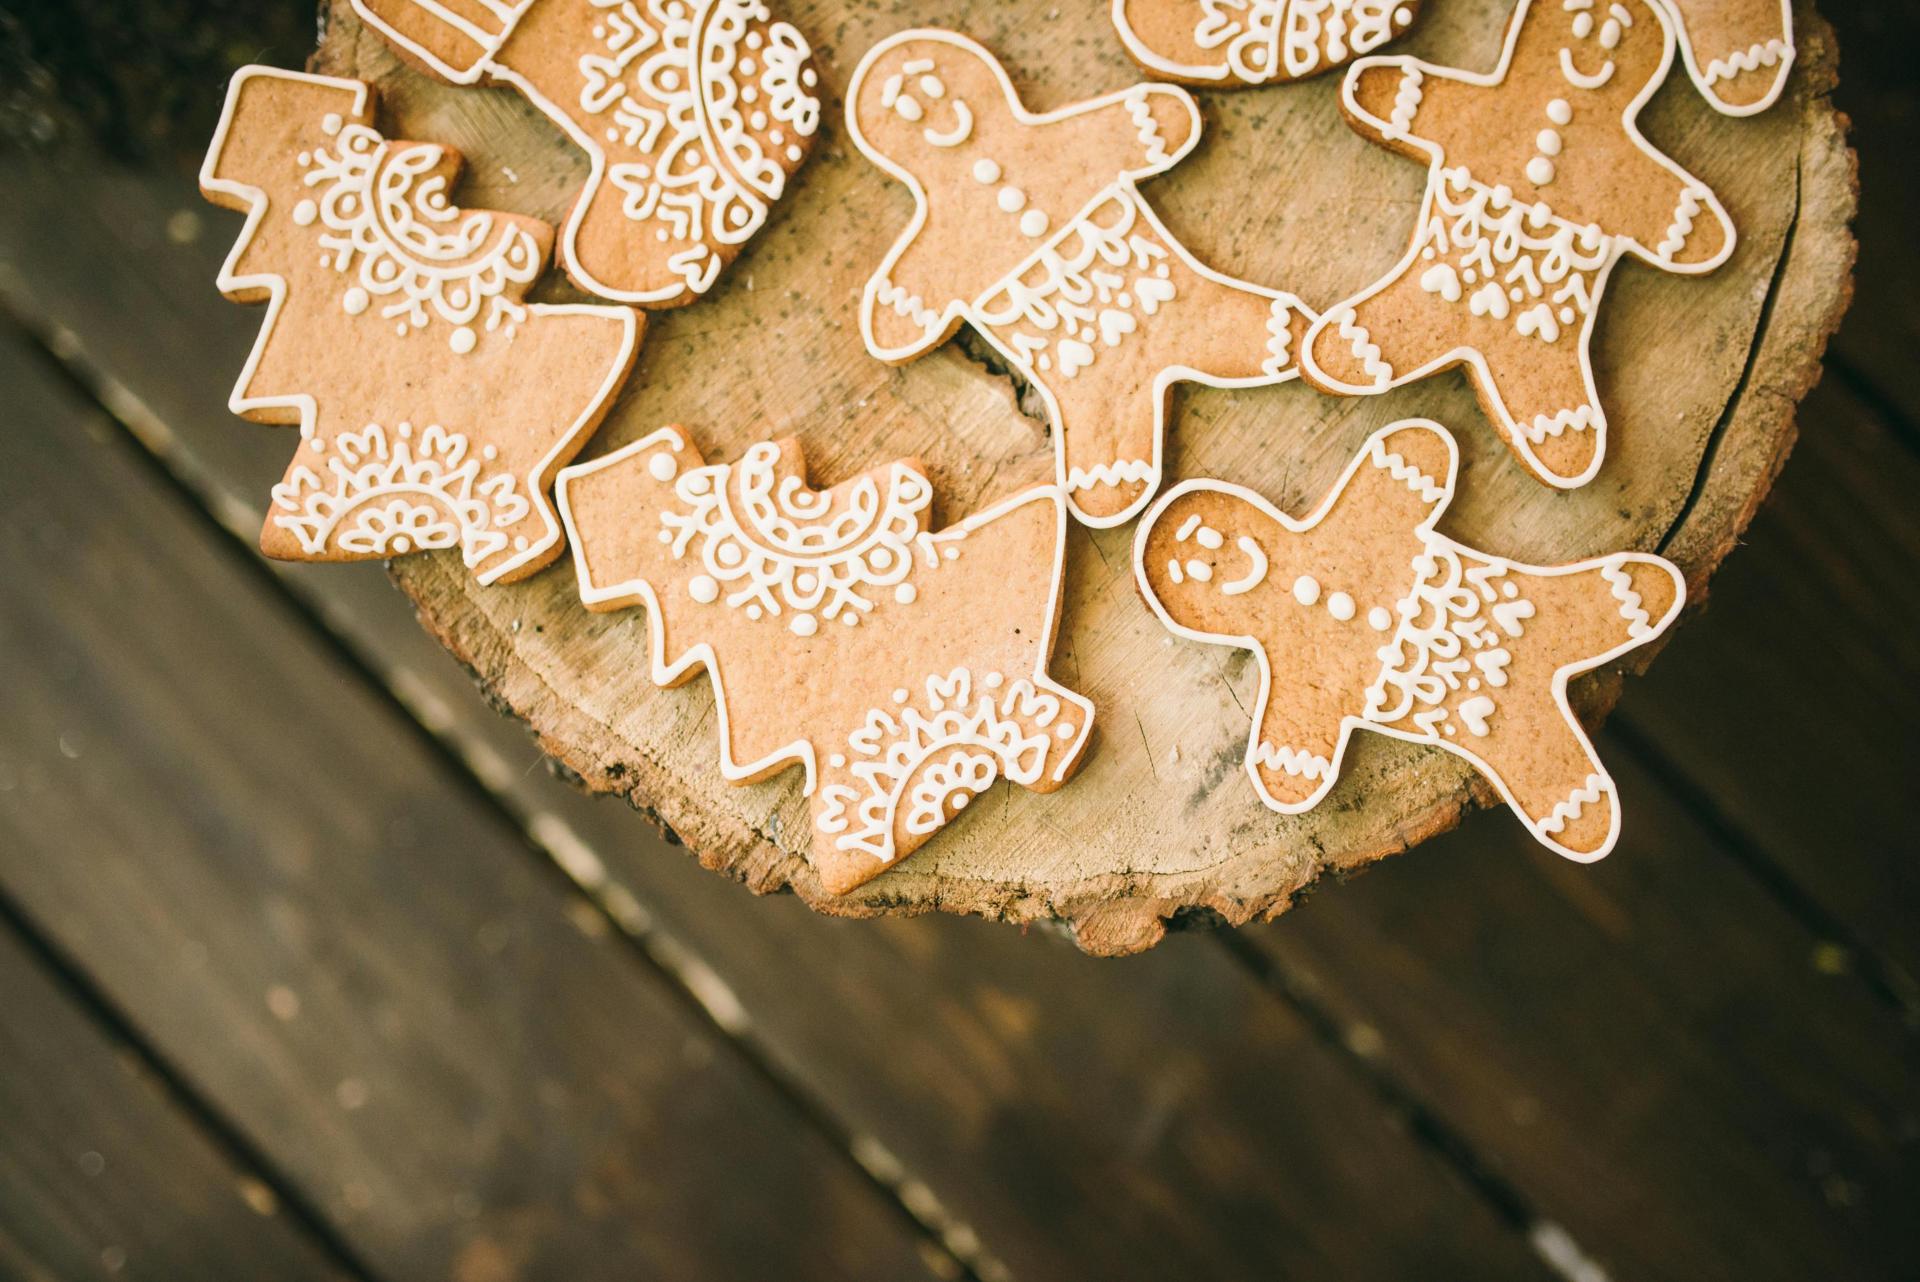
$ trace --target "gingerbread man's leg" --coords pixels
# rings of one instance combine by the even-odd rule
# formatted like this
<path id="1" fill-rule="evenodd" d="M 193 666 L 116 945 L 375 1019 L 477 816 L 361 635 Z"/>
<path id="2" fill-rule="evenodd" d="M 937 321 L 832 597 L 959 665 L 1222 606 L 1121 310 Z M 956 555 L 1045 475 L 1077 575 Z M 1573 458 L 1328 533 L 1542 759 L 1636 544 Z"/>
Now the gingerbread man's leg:
<path id="1" fill-rule="evenodd" d="M 1169 390 L 1174 382 L 1192 380 L 1219 386 L 1254 386 L 1282 381 L 1295 374 L 1294 356 L 1312 314 L 1293 297 L 1226 277 L 1201 265 L 1165 231 L 1131 188 L 1117 188 L 1021 275 L 987 297 L 976 311 L 982 328 L 1044 392 L 1052 415 L 1061 480 L 1077 518 L 1101 528 L 1129 520 L 1158 488 Z"/>
<path id="2" fill-rule="evenodd" d="M 1533 321 L 1526 332 L 1507 327 L 1489 336 L 1482 349 L 1484 368 L 1473 368 L 1474 383 L 1485 411 L 1502 431 L 1510 447 L 1540 479 L 1556 487 L 1573 488 L 1588 482 L 1599 468 L 1604 457 L 1606 422 L 1596 389 L 1588 351 L 1588 327 L 1577 313 L 1566 323 L 1539 304 L 1518 319 Z"/>
<path id="3" fill-rule="evenodd" d="M 1423 262 L 1416 254 L 1369 290 L 1328 310 L 1308 332 L 1301 349 L 1301 370 L 1307 380 L 1326 391 L 1346 395 L 1376 394 L 1439 368 L 1457 347 L 1455 306 L 1459 304 L 1459 290 L 1449 291 L 1453 298 L 1421 288 Z"/>
<path id="4" fill-rule="evenodd" d="M 1673 620 L 1685 589 L 1673 567 L 1652 557 L 1621 555 L 1556 572 L 1514 571 L 1498 581 L 1501 596 L 1489 613 L 1497 629 L 1498 650 L 1475 651 L 1474 689 L 1462 687 L 1449 698 L 1446 745 L 1469 756 L 1488 772 L 1539 841 L 1566 857 L 1586 863 L 1609 852 L 1620 827 L 1614 785 L 1569 709 L 1557 675 L 1564 669 L 1583 672 L 1612 655 L 1648 642 Z M 1504 661 L 1484 664 L 1479 656 L 1498 654 Z"/>

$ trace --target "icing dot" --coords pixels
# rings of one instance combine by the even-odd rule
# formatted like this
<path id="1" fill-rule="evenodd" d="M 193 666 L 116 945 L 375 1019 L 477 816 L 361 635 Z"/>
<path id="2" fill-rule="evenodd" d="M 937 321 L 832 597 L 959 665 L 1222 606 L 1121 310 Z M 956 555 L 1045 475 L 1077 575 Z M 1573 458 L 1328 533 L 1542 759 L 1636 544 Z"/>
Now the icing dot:
<path id="1" fill-rule="evenodd" d="M 1185 564 L 1185 571 L 1188 577 L 1201 582 L 1209 581 L 1212 577 L 1212 568 L 1208 563 L 1193 559 L 1189 559 Z"/>
<path id="2" fill-rule="evenodd" d="M 963 809 L 967 804 L 971 798 L 965 791 L 955 793 L 952 797 L 951 802 L 952 807 L 956 811 Z"/>
<path id="3" fill-rule="evenodd" d="M 1517 301 L 1522 298 L 1522 288 L 1516 285 L 1509 289 L 1509 295 L 1512 300 Z"/>
<path id="4" fill-rule="evenodd" d="M 1569 103 L 1565 99 L 1555 98 L 1548 103 L 1546 109 L 1546 115 L 1554 124 L 1563 126 L 1569 123 L 1572 117 L 1572 111 Z"/>
<path id="5" fill-rule="evenodd" d="M 1413 21 L 1413 15 L 1409 8 L 1403 6 L 1395 9 L 1393 16 L 1393 21 L 1396 26 L 1405 27 Z"/>
<path id="6" fill-rule="evenodd" d="M 1368 613 L 1367 620 L 1370 627 L 1377 631 L 1385 631 L 1392 625 L 1392 616 L 1384 607 L 1374 607 Z"/>
<path id="7" fill-rule="evenodd" d="M 1320 586 L 1314 578 L 1308 575 L 1301 575 L 1294 582 L 1292 590 L 1296 600 L 1302 605 L 1311 606 L 1318 601 L 1320 594 Z"/>
<path id="8" fill-rule="evenodd" d="M 293 219 L 296 224 L 304 227 L 312 225 L 318 217 L 318 211 L 316 203 L 309 199 L 304 199 L 296 204 L 292 214 Z"/>
<path id="9" fill-rule="evenodd" d="M 1026 202 L 1026 195 L 1020 188 L 1009 185 L 1001 189 L 997 196 L 997 202 L 1000 209 L 1008 213 L 1017 212 L 1023 208 Z"/>
<path id="10" fill-rule="evenodd" d="M 816 85 L 818 78 L 815 70 L 810 67 L 803 70 L 801 76 L 801 80 L 803 85 L 810 88 Z"/>
<path id="11" fill-rule="evenodd" d="M 491 444 L 486 444 L 482 450 L 482 456 L 485 461 L 492 461 L 498 457 L 498 448 Z"/>
<path id="12" fill-rule="evenodd" d="M 987 689 L 998 689 L 1004 682 L 1004 677 L 999 672 L 990 672 L 983 678 L 983 683 Z"/>
<path id="13" fill-rule="evenodd" d="M 829 764 L 832 768 L 839 769 L 845 768 L 848 759 L 842 754 L 836 753 L 829 756 Z"/>
<path id="14" fill-rule="evenodd" d="M 1064 741 L 1072 737 L 1077 728 L 1072 723 L 1062 722 L 1056 726 L 1055 733 L 1058 738 Z"/>
<path id="15" fill-rule="evenodd" d="M 312 162 L 311 152 L 303 151 L 298 154 L 297 161 L 300 166 L 304 167 L 309 166 Z"/>
<path id="16" fill-rule="evenodd" d="M 1540 131 L 1536 138 L 1536 149 L 1546 156 L 1557 156 L 1561 152 L 1563 144 L 1560 134 L 1555 129 L 1545 129 Z"/>
<path id="17" fill-rule="evenodd" d="M 817 576 L 811 572 L 802 572 L 795 578 L 795 589 L 803 595 L 810 594 L 817 588 Z"/>
<path id="18" fill-rule="evenodd" d="M 671 480 L 677 474 L 677 463 L 672 454 L 665 452 L 655 452 L 648 461 L 648 472 L 656 481 L 663 482 Z"/>
<path id="19" fill-rule="evenodd" d="M 659 532 L 658 537 L 659 541 L 663 543 L 671 543 L 673 540 L 673 535 L 670 530 L 664 529 Z"/>
<path id="20" fill-rule="evenodd" d="M 338 113 L 329 112 L 322 117 L 322 130 L 329 135 L 336 135 L 344 125 L 343 117 Z"/>
<path id="21" fill-rule="evenodd" d="M 860 621 L 860 616 L 856 611 L 850 610 L 846 610 L 841 613 L 840 618 L 843 624 L 850 626 L 857 625 Z"/>
<path id="22" fill-rule="evenodd" d="M 1559 313 L 1559 317 L 1562 323 L 1569 325 L 1573 323 L 1576 317 L 1576 311 L 1570 306 L 1563 306 Z"/>
<path id="23" fill-rule="evenodd" d="M 950 560 L 957 559 L 960 554 L 958 548 L 949 544 L 941 550 L 945 559 Z"/>
<path id="24" fill-rule="evenodd" d="M 1037 237 L 1044 234 L 1048 228 L 1049 220 L 1045 212 L 1038 209 L 1031 209 L 1022 214 L 1018 225 L 1021 232 L 1028 237 Z"/>
<path id="25" fill-rule="evenodd" d="M 897 703 L 903 703 L 907 701 L 908 697 L 908 691 L 903 688 L 898 688 L 893 691 L 892 698 Z"/>
<path id="26" fill-rule="evenodd" d="M 731 542 L 721 543 L 715 553 L 716 559 L 724 566 L 730 567 L 739 564 L 743 555 L 742 549 L 736 544 Z"/>
<path id="27" fill-rule="evenodd" d="M 902 583 L 895 590 L 894 596 L 897 602 L 903 605 L 912 604 L 917 597 L 917 588 L 911 583 Z"/>
<path id="28" fill-rule="evenodd" d="M 750 58 L 742 58 L 739 63 L 739 69 L 742 74 L 751 76 L 754 73 L 756 66 L 754 59 Z"/>
<path id="29" fill-rule="evenodd" d="M 1536 185 L 1541 186 L 1549 184 L 1553 179 L 1555 172 L 1553 162 L 1544 156 L 1535 156 L 1527 163 L 1525 171 L 1528 180 Z"/>
<path id="30" fill-rule="evenodd" d="M 460 354 L 467 354 L 473 351 L 477 342 L 477 336 L 470 327 L 463 326 L 454 330 L 449 339 L 449 345 L 454 352 Z"/>
<path id="31" fill-rule="evenodd" d="M 1211 550 L 1222 548 L 1224 540 L 1222 534 L 1211 527 L 1203 526 L 1196 533 L 1197 542 L 1203 547 Z"/>
<path id="32" fill-rule="evenodd" d="M 761 606 L 757 604 L 750 604 L 746 611 L 750 620 L 757 620 L 763 617 L 763 611 Z"/>
<path id="33" fill-rule="evenodd" d="M 804 154 L 801 148 L 796 144 L 790 144 L 786 149 L 785 155 L 790 162 L 797 163 L 801 160 Z"/>
<path id="34" fill-rule="evenodd" d="M 365 289 L 356 286 L 347 290 L 342 299 L 342 306 L 348 315 L 359 315 L 366 311 L 370 303 L 370 298 Z"/>
<path id="35" fill-rule="evenodd" d="M 1351 596 L 1343 592 L 1335 592 L 1327 598 L 1327 608 L 1329 613 L 1335 620 L 1343 622 L 1351 620 L 1355 616 L 1356 606 Z"/>
<path id="36" fill-rule="evenodd" d="M 525 551 L 528 546 L 528 540 L 523 536 L 516 536 L 513 541 L 513 546 L 516 551 Z"/>
<path id="37" fill-rule="evenodd" d="M 410 540 L 405 536 L 397 536 L 393 541 L 392 547 L 395 552 L 400 553 L 404 553 L 410 550 Z"/>
<path id="38" fill-rule="evenodd" d="M 1001 175 L 1000 166 L 990 158 L 983 158 L 975 162 L 972 168 L 972 175 L 976 181 L 986 185 L 997 181 Z"/>

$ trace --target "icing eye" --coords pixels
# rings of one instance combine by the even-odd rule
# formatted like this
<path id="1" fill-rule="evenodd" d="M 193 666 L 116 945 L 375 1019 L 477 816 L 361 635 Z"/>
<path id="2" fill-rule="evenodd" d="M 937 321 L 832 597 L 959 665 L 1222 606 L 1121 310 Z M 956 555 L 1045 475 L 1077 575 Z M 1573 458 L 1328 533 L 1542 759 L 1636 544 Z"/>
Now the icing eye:
<path id="1" fill-rule="evenodd" d="M 917 122 L 922 119 L 924 112 L 917 100 L 907 95 L 902 94 L 893 104 L 894 111 L 904 120 L 910 122 Z"/>
<path id="2" fill-rule="evenodd" d="M 1593 20 L 1591 14 L 1582 11 L 1574 17 L 1572 24 L 1572 34 L 1579 39 L 1585 39 L 1592 34 L 1593 26 Z"/>
<path id="3" fill-rule="evenodd" d="M 935 76 L 930 74 L 921 77 L 918 82 L 918 86 L 924 94 L 933 99 L 943 98 L 945 91 L 944 84 Z"/>
<path id="4" fill-rule="evenodd" d="M 1600 28 L 1599 42 L 1604 49 L 1611 50 L 1617 47 L 1622 35 L 1622 29 L 1620 24 L 1616 19 L 1610 18 Z"/>

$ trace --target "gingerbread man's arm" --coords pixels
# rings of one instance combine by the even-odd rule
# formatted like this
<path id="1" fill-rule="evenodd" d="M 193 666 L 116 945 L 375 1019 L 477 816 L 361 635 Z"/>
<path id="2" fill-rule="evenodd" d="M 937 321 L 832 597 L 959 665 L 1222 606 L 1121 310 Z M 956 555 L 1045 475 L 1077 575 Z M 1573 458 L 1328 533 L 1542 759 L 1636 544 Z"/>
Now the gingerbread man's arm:
<path id="1" fill-rule="evenodd" d="M 1713 192 L 1705 184 L 1644 143 L 1622 159 L 1621 172 L 1611 187 L 1622 196 L 1601 224 L 1606 232 L 1627 238 L 1633 253 L 1651 265 L 1680 274 L 1698 274 L 1712 270 L 1726 260 L 1737 242 L 1731 219 Z"/>
<path id="2" fill-rule="evenodd" d="M 923 206 L 920 214 L 867 283 L 862 296 L 860 314 L 862 334 L 870 353 L 891 365 L 909 362 L 946 341 L 963 322 L 965 300 L 957 287 L 952 270 L 932 237 L 923 236 L 927 222 L 940 214 Z"/>
<path id="3" fill-rule="evenodd" d="M 1185 155 L 1198 142 L 1201 120 L 1194 98 L 1185 90 L 1171 85 L 1141 84 L 1115 95 L 1093 101 L 1042 120 L 1047 153 L 1085 170 L 1136 178 L 1164 172 Z"/>
<path id="4" fill-rule="evenodd" d="M 1451 437 L 1434 424 L 1412 419 L 1372 435 L 1349 467 L 1348 471 L 1312 524 L 1336 525 L 1350 518 L 1364 522 L 1370 528 L 1398 533 L 1431 524 L 1451 500 L 1458 463 L 1457 449 Z"/>
<path id="5" fill-rule="evenodd" d="M 1420 158 L 1439 159 L 1449 153 L 1447 132 L 1464 113 L 1449 104 L 1478 94 L 1487 86 L 1457 70 L 1398 55 L 1359 59 L 1349 71 L 1343 85 L 1342 110 L 1353 128 L 1394 150 Z"/>

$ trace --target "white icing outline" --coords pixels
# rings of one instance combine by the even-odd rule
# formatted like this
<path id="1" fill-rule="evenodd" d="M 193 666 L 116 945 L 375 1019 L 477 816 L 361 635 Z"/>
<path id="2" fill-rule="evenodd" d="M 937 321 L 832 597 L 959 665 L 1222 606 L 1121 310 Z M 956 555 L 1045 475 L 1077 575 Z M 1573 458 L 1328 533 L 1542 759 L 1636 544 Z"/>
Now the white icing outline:
<path id="1" fill-rule="evenodd" d="M 1261 682 L 1252 716 L 1244 765 L 1263 804 L 1279 813 L 1300 814 L 1315 808 L 1337 783 L 1354 730 L 1366 730 L 1416 744 L 1438 746 L 1465 759 L 1492 784 L 1537 841 L 1574 862 L 1593 863 L 1608 855 L 1618 839 L 1621 817 L 1618 792 L 1567 698 L 1570 678 L 1595 669 L 1658 638 L 1676 618 L 1685 602 L 1686 584 L 1678 569 L 1663 558 L 1645 553 L 1622 553 L 1550 567 L 1535 566 L 1470 549 L 1433 530 L 1454 497 L 1459 468 L 1458 445 L 1449 430 L 1429 419 L 1407 419 L 1384 427 L 1371 434 L 1309 517 L 1297 519 L 1281 511 L 1256 492 L 1237 484 L 1202 478 L 1183 481 L 1161 495 L 1142 519 L 1134 543 L 1133 560 L 1136 582 L 1151 611 L 1169 631 L 1188 640 L 1249 650 L 1255 655 Z M 1423 735 L 1371 721 L 1353 713 L 1343 717 L 1334 753 L 1314 794 L 1298 803 L 1282 803 L 1269 794 L 1257 770 L 1264 718 L 1272 692 L 1272 668 L 1264 646 L 1252 636 L 1198 632 L 1175 621 L 1158 598 L 1147 575 L 1145 553 L 1152 530 L 1169 505 L 1188 493 L 1214 491 L 1246 502 L 1293 534 L 1308 532 L 1325 518 L 1363 466 L 1379 466 L 1370 459 L 1390 435 L 1409 429 L 1425 429 L 1439 436 L 1448 449 L 1449 469 L 1440 495 L 1414 533 L 1500 567 L 1500 572 L 1554 577 L 1599 570 L 1613 588 L 1624 618 L 1640 604 L 1622 599 L 1614 576 L 1623 564 L 1636 563 L 1664 568 L 1674 584 L 1675 596 L 1667 611 L 1641 635 L 1632 637 L 1599 655 L 1557 668 L 1550 687 L 1557 710 L 1600 771 L 1594 778 L 1614 800 L 1606 841 L 1591 852 L 1574 851 L 1555 842 L 1546 826 L 1554 816 L 1537 823 L 1524 813 L 1498 771 L 1461 742 L 1437 734 Z"/>
<path id="2" fill-rule="evenodd" d="M 1076 521 L 1093 528 L 1112 528 L 1133 519 L 1152 499 L 1162 479 L 1171 385 L 1181 381 L 1234 390 L 1278 385 L 1299 377 L 1299 354 L 1290 348 L 1285 371 L 1239 379 L 1214 378 L 1182 365 L 1164 366 L 1150 383 L 1156 411 L 1150 460 L 1113 460 L 1133 472 L 1144 462 L 1151 468 L 1146 476 L 1118 474 L 1118 479 L 1146 481 L 1142 494 L 1122 512 L 1097 518 L 1082 511 L 1075 501 L 1067 463 L 1062 410 L 1048 381 L 1033 371 L 1029 359 L 1000 341 L 981 317 L 981 304 L 1027 272 L 1048 251 L 1073 234 L 1082 220 L 1103 202 L 1117 198 L 1128 201 L 1188 270 L 1217 284 L 1262 296 L 1313 322 L 1316 313 L 1295 296 L 1226 275 L 1200 263 L 1166 227 L 1138 191 L 1136 180 L 1169 171 L 1198 144 L 1203 121 L 1193 95 L 1176 85 L 1140 84 L 1039 114 L 1026 110 L 1002 62 L 982 45 L 961 33 L 920 27 L 896 33 L 869 48 L 854 71 L 845 95 L 847 125 L 856 146 L 868 160 L 909 188 L 915 201 L 913 215 L 863 288 L 859 313 L 862 338 L 871 356 L 889 364 L 903 364 L 947 342 L 964 322 L 1024 375 L 1046 404 L 1055 456 L 1055 484 Z M 950 300 L 937 314 L 937 324 L 903 347 L 884 349 L 874 337 L 872 318 L 893 268 L 924 227 L 929 213 L 927 192 L 915 175 L 885 156 L 867 140 L 857 115 L 866 77 L 878 61 L 900 45 L 922 41 L 946 44 L 989 65 L 1015 120 L 1022 125 L 1045 125 L 1121 104 L 1143 104 L 1148 93 L 1177 97 L 1188 113 L 1189 131 L 1176 151 L 1165 151 L 1138 169 L 1124 170 L 1014 266 L 971 299 Z M 1075 471 L 1092 479 L 1104 479 L 1097 469 Z"/>
<path id="3" fill-rule="evenodd" d="M 1654 6 L 1667 9 L 1677 34 L 1684 67 L 1697 89 L 1715 110 L 1730 117 L 1741 118 L 1759 114 L 1774 105 L 1782 94 L 1797 56 L 1797 48 L 1794 43 L 1791 0 L 1780 0 L 1781 29 L 1784 38 L 1770 38 L 1764 42 L 1709 61 L 1704 70 L 1699 64 L 1691 40 L 1685 13 L 1677 0 L 1648 0 Z M 1776 65 L 1775 78 L 1767 93 L 1753 103 L 1745 106 L 1730 104 L 1718 96 L 1713 87 L 1721 79 L 1729 79 L 1734 72 L 1755 70 L 1759 65 Z M 1777 61 L 1768 64 L 1769 56 Z"/>
<path id="4" fill-rule="evenodd" d="M 678 684 L 697 668 L 705 669 L 712 687 L 717 717 L 722 777 L 734 783 L 762 779 L 797 762 L 804 767 L 803 793 L 811 797 L 817 786 L 816 760 L 812 744 L 804 735 L 752 762 L 738 763 L 732 760 L 725 678 L 711 643 L 701 640 L 668 659 L 664 621 L 653 587 L 642 577 L 595 587 L 586 549 L 569 506 L 568 491 L 571 482 L 664 445 L 679 453 L 690 447 L 680 430 L 665 426 L 607 455 L 562 469 L 556 478 L 555 497 L 573 552 L 579 596 L 589 608 L 609 610 L 641 605 L 647 611 L 650 679 L 661 688 Z M 1027 503 L 1044 501 L 1054 504 L 1056 529 L 1047 609 L 1032 679 L 1036 688 L 1059 696 L 1083 713 L 1077 736 L 1054 773 L 1056 783 L 1079 761 L 1096 712 L 1092 702 L 1052 680 L 1048 670 L 1059 620 L 1068 524 L 1066 505 L 1057 487 L 1042 485 L 1029 488 L 936 533 L 923 534 L 934 545 L 963 538 Z"/>
<path id="5" fill-rule="evenodd" d="M 577 240 L 586 212 L 608 178 L 609 161 L 601 142 L 517 71 L 495 61 L 495 55 L 506 42 L 527 10 L 541 0 L 479 0 L 503 23 L 500 33 L 485 32 L 435 0 L 406 0 L 457 30 L 480 46 L 480 54 L 468 68 L 451 65 L 386 21 L 366 0 L 350 0 L 355 14 L 369 27 L 451 84 L 469 86 L 487 80 L 512 86 L 574 142 L 589 160 L 589 172 L 556 236 L 556 251 L 566 274 L 584 290 L 609 300 L 652 307 L 672 307 L 692 302 L 708 293 L 721 270 L 717 250 L 707 247 L 717 265 L 702 285 L 682 277 L 676 284 L 653 290 L 623 290 L 605 283 L 586 270 L 577 253 Z M 714 163 L 714 174 L 757 212 L 729 244 L 742 245 L 762 229 L 779 194 L 770 198 L 755 190 L 722 159 L 728 156 L 702 115 L 699 133 Z M 691 42 L 697 57 L 703 43 L 706 13 Z M 682 0 L 690 6 L 713 6 L 718 0 Z M 816 130 L 796 130 L 795 134 L 810 138 Z M 704 236 L 694 242 L 705 246 Z"/>
<path id="6" fill-rule="evenodd" d="M 1702 275 L 1719 267 L 1732 255 L 1738 241 L 1734 224 L 1712 189 L 1653 146 L 1637 128 L 1637 113 L 1666 80 L 1676 50 L 1673 23 L 1661 0 L 1647 0 L 1663 34 L 1663 52 L 1658 68 L 1622 113 L 1621 127 L 1641 152 L 1680 181 L 1683 196 L 1694 190 L 1704 196 L 1702 207 L 1716 215 L 1724 232 L 1722 248 L 1713 258 L 1691 263 L 1673 263 L 1629 235 L 1606 233 L 1614 251 L 1598 272 L 1578 337 L 1580 367 L 1593 413 L 1594 453 L 1587 469 L 1575 476 L 1559 476 L 1540 464 L 1526 435 L 1531 424 L 1518 423 L 1502 398 L 1483 351 L 1464 341 L 1410 371 L 1390 371 L 1385 383 L 1350 384 L 1330 376 L 1315 363 L 1313 351 L 1322 329 L 1339 324 L 1343 339 L 1351 328 L 1357 306 L 1387 289 L 1409 272 L 1427 241 L 1425 231 L 1449 167 L 1437 143 L 1406 134 L 1404 122 L 1397 126 L 1362 108 L 1355 95 L 1360 81 L 1373 68 L 1393 68 L 1406 77 L 1445 79 L 1484 88 L 1503 84 L 1534 0 L 1520 0 L 1509 22 L 1500 58 L 1492 71 L 1483 74 L 1442 66 L 1404 55 L 1365 57 L 1351 64 L 1342 83 L 1342 107 L 1351 117 L 1367 123 L 1379 141 L 1390 139 L 1428 156 L 1429 170 L 1415 234 L 1401 259 L 1375 282 L 1327 309 L 1308 330 L 1295 359 L 1312 383 L 1343 395 L 1373 395 L 1417 381 L 1462 363 L 1473 367 L 1475 390 L 1496 410 L 1495 423 L 1538 480 L 1557 489 L 1577 489 L 1594 479 L 1606 457 L 1607 418 L 1595 377 L 1590 348 L 1592 330 L 1612 269 L 1627 252 L 1650 267 L 1685 276 Z"/>
<path id="7" fill-rule="evenodd" d="M 1127 0 L 1111 0 L 1111 21 L 1130 56 L 1150 73 L 1176 80 L 1195 82 L 1209 87 L 1256 86 L 1296 82 L 1334 69 L 1404 35 L 1417 20 L 1423 0 L 1396 0 L 1388 9 L 1388 34 L 1360 51 L 1351 48 L 1346 57 L 1330 58 L 1312 71 L 1298 75 L 1284 68 L 1285 29 L 1296 0 L 1250 0 L 1250 6 L 1263 3 L 1275 9 L 1274 20 L 1280 37 L 1275 43 L 1276 70 L 1256 80 L 1237 71 L 1229 54 L 1218 64 L 1207 65 L 1180 63 L 1156 51 L 1141 38 L 1126 17 Z M 1312 16 L 1322 25 L 1314 37 L 1316 49 L 1324 51 L 1324 9 L 1337 7 L 1341 0 L 1319 0 L 1323 7 Z M 1398 30 L 1394 30 L 1393 13 L 1402 7 L 1412 10 L 1412 20 Z M 1196 24 L 1196 44 L 1202 43 L 1198 33 L 1213 15 L 1204 11 L 1214 7 L 1203 0 L 1201 21 Z"/>
<path id="8" fill-rule="evenodd" d="M 198 177 L 203 190 L 229 196 L 245 203 L 245 221 L 216 277 L 216 286 L 226 295 L 265 290 L 267 307 L 254 342 L 228 400 L 229 411 L 242 416 L 254 409 L 294 409 L 298 414 L 302 445 L 312 438 L 318 413 L 316 397 L 307 393 L 247 397 L 245 393 L 259 366 L 288 294 L 287 278 L 276 272 L 239 273 L 238 267 L 268 210 L 268 197 L 261 187 L 215 176 L 245 85 L 255 79 L 277 79 L 351 91 L 355 119 L 371 121 L 372 87 L 361 81 L 252 65 L 237 70 L 230 81 L 226 100 Z M 527 498 L 543 521 L 542 534 L 474 578 L 487 586 L 550 551 L 561 537 L 561 526 L 546 495 L 560 461 L 578 452 L 597 427 L 603 410 L 627 378 L 640 340 L 639 318 L 631 308 L 588 304 L 522 304 L 532 316 L 588 315 L 620 322 L 624 332 L 619 354 L 599 388 L 588 398 L 579 417 L 560 435 L 550 450 L 523 476 Z"/>

